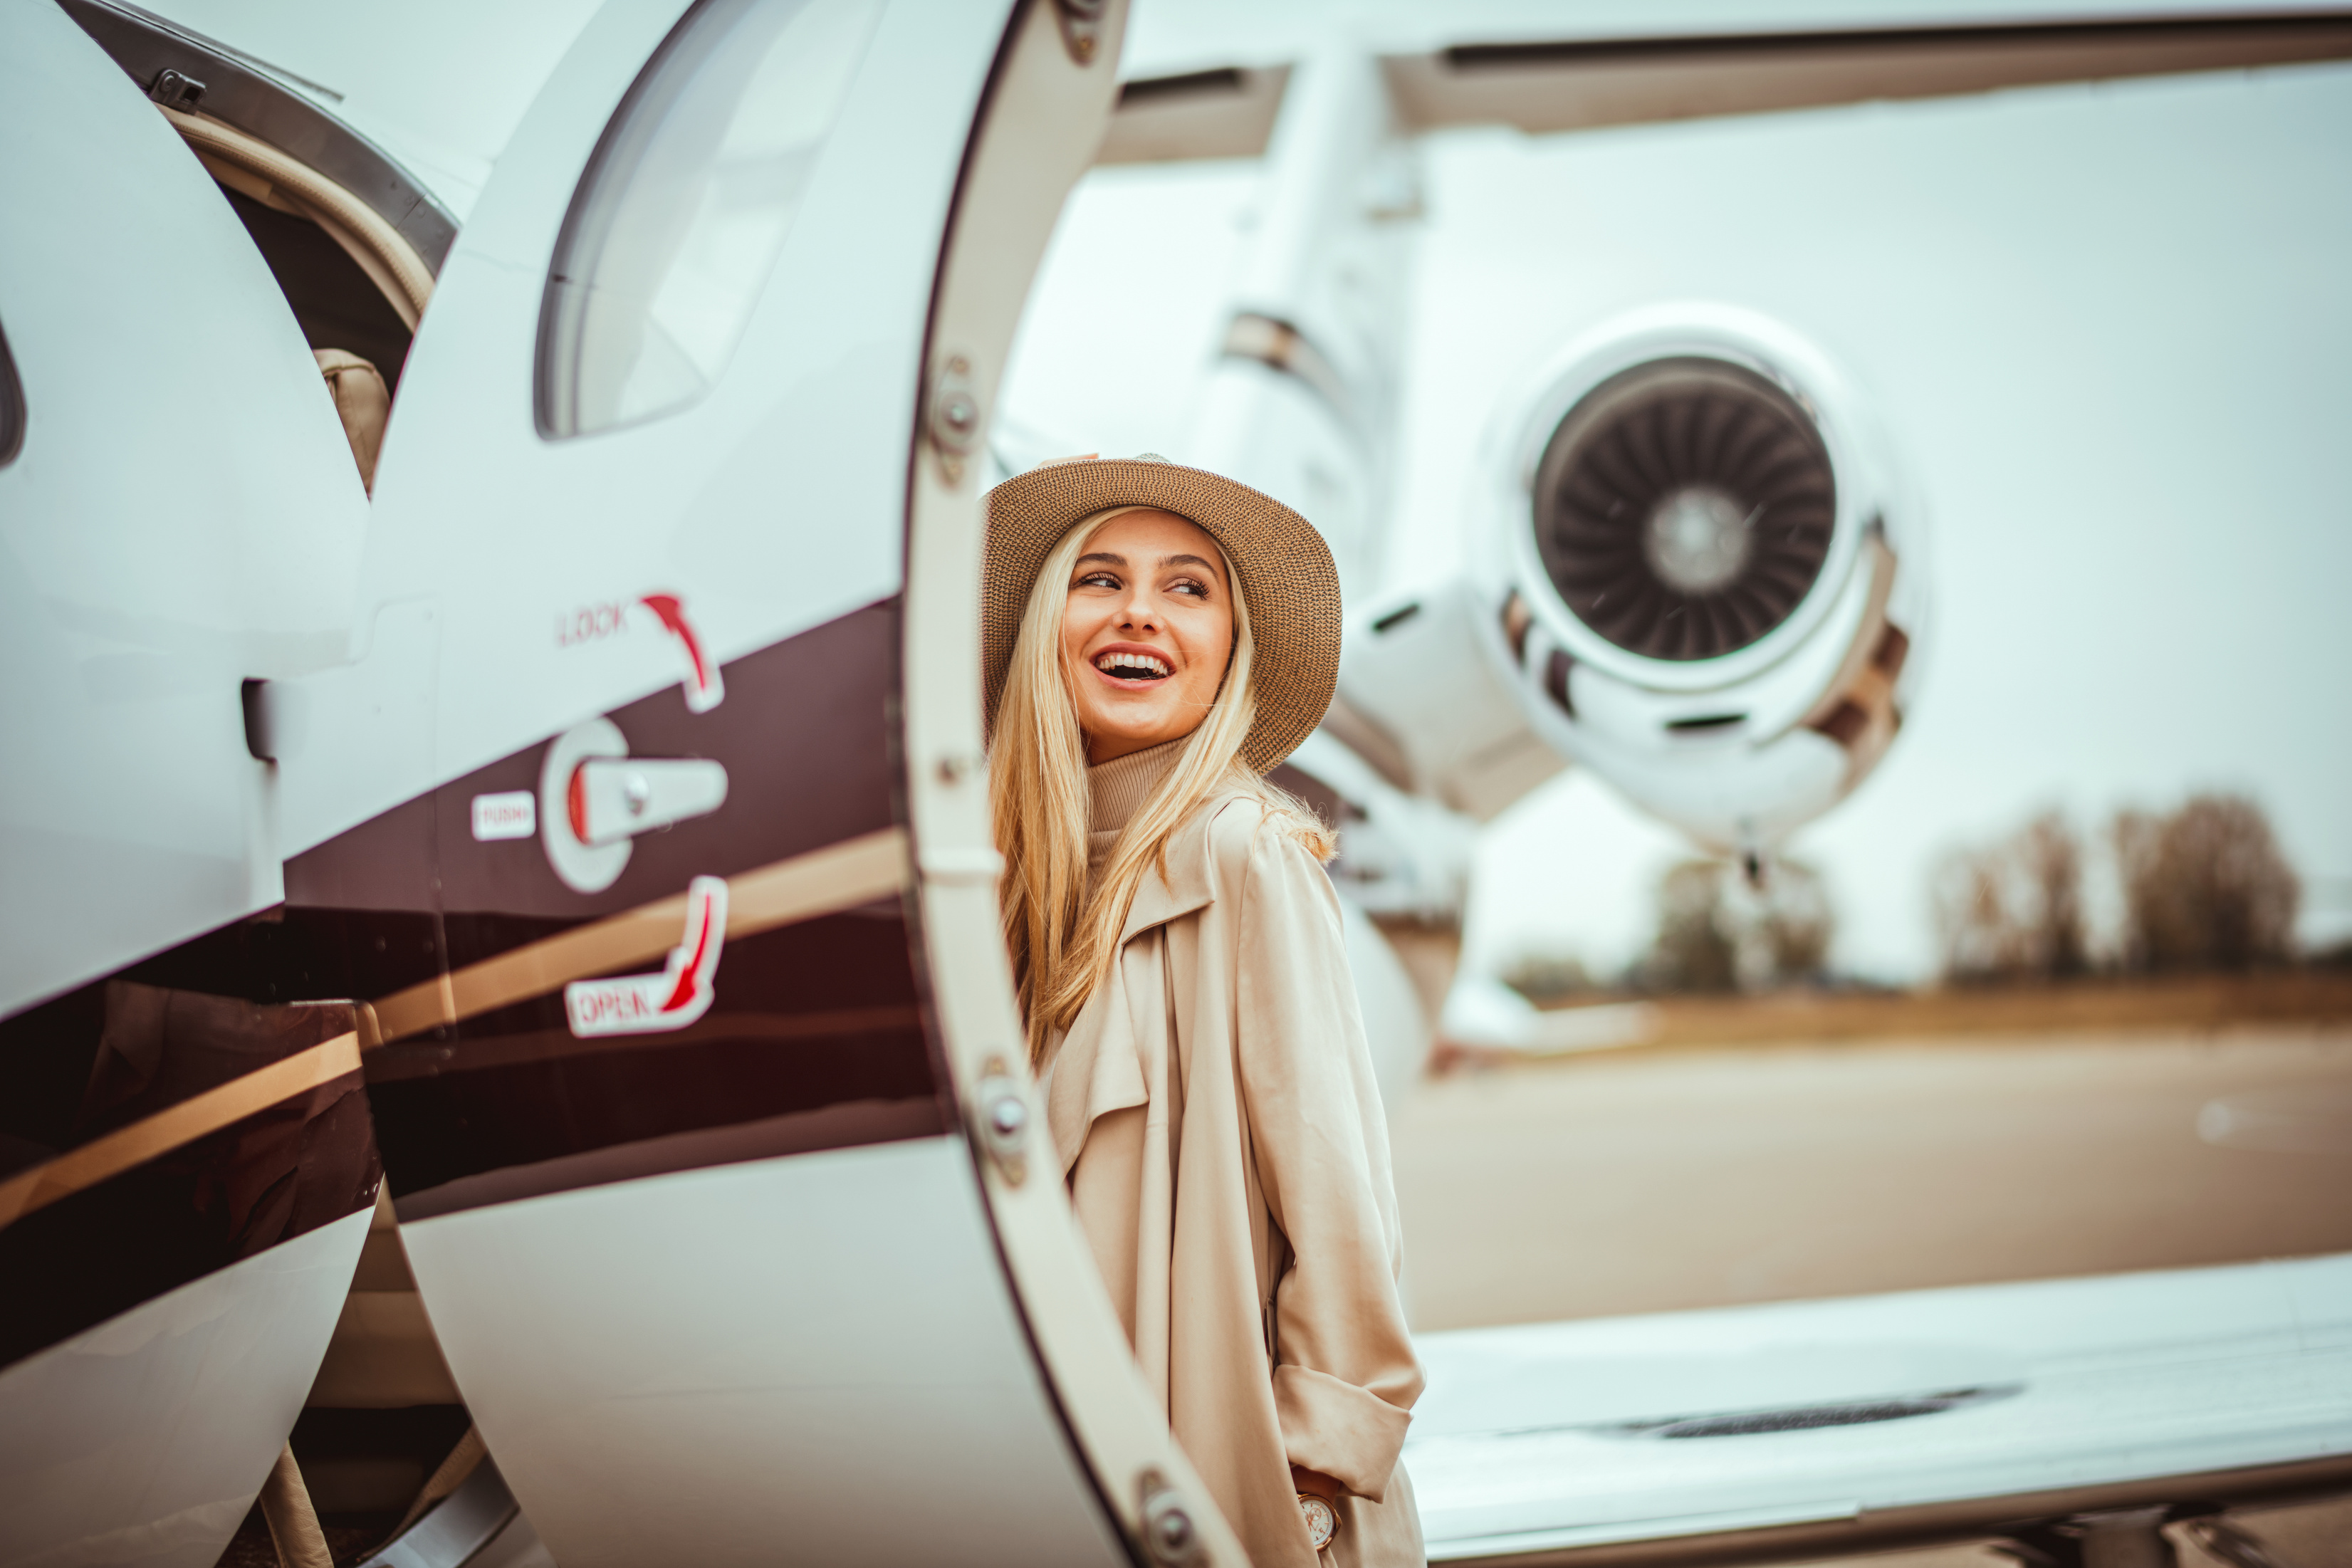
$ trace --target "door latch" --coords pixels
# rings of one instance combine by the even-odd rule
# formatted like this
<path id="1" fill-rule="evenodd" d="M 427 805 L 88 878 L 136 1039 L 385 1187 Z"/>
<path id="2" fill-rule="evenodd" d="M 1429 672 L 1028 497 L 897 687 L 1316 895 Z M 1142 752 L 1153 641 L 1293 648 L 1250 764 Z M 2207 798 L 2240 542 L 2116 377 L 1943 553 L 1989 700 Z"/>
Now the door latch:
<path id="1" fill-rule="evenodd" d="M 728 796 L 728 779 L 724 765 L 715 760 L 632 758 L 625 737 L 611 720 L 600 718 L 577 725 L 551 743 L 542 765 L 536 816 L 541 837 L 552 869 L 566 885 L 580 892 L 598 892 L 616 882 L 627 864 L 636 836 L 718 811 Z"/>

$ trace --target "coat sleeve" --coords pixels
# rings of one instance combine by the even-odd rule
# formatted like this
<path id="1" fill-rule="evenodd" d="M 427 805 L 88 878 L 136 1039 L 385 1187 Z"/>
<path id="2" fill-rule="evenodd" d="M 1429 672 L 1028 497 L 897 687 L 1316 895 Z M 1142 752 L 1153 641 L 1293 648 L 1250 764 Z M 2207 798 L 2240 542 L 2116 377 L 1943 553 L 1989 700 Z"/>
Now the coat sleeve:
<path id="1" fill-rule="evenodd" d="M 1401 1246 L 1383 1116 L 1347 958 L 1336 895 L 1321 868 L 1288 836 L 1263 824 L 1251 832 L 1241 878 L 1236 1047 L 1256 1165 L 1271 1215 L 1289 1244 L 1291 1260 L 1276 1287 L 1275 1393 L 1289 1462 L 1331 1476 L 1358 1496 L 1381 1500 L 1423 1380 L 1407 1331 L 1397 1286 Z"/>

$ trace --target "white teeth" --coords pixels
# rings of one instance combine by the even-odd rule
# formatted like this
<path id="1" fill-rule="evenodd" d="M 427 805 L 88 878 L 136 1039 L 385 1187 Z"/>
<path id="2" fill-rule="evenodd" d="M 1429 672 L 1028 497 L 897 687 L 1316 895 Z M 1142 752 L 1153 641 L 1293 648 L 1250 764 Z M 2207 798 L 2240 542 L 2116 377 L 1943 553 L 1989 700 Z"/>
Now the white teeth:
<path id="1" fill-rule="evenodd" d="M 1165 662 L 1152 656 L 1129 652 L 1114 652 L 1102 656 L 1097 662 L 1097 668 L 1115 677 L 1129 679 L 1144 676 L 1165 678 L 1172 672 Z"/>

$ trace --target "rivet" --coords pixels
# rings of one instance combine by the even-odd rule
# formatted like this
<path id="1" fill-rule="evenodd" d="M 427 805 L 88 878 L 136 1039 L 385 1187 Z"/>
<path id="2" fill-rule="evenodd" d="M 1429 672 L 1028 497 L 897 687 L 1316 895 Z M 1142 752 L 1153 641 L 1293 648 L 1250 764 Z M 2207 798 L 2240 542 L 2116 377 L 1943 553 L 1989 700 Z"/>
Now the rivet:
<path id="1" fill-rule="evenodd" d="M 1026 1105 L 1017 1095 L 1008 1094 L 998 1098 L 991 1107 L 989 1112 L 992 1128 L 1000 1138 L 1009 1141 L 1017 1140 L 1026 1129 L 1029 1118 Z"/>
<path id="2" fill-rule="evenodd" d="M 1147 1468 L 1138 1478 L 1144 1551 L 1152 1562 L 1163 1568 L 1188 1568 L 1200 1561 L 1202 1551 L 1198 1531 L 1181 1497 L 1158 1469 Z"/>
<path id="3" fill-rule="evenodd" d="M 1026 1100 L 1003 1056 L 992 1056 L 984 1062 L 974 1097 L 979 1140 L 1008 1185 L 1018 1187 L 1024 1182 L 1027 1171 L 1025 1137 L 1031 1119 Z"/>

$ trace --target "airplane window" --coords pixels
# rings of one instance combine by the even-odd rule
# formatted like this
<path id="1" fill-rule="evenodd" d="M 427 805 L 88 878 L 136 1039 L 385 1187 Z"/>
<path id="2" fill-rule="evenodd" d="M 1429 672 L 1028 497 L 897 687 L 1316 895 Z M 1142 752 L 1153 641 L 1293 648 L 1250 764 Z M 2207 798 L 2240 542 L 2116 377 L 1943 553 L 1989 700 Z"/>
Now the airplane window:
<path id="1" fill-rule="evenodd" d="M 0 467 L 5 467 L 15 459 L 22 447 L 26 422 L 23 392 L 4 331 L 0 331 Z"/>
<path id="2" fill-rule="evenodd" d="M 599 144 L 566 217 L 544 299 L 540 338 L 537 421 L 544 437 L 563 439 L 656 416 L 689 405 L 713 386 L 730 359 L 780 250 L 875 26 L 879 0 L 703 0 L 677 26 L 631 89 Z"/>

